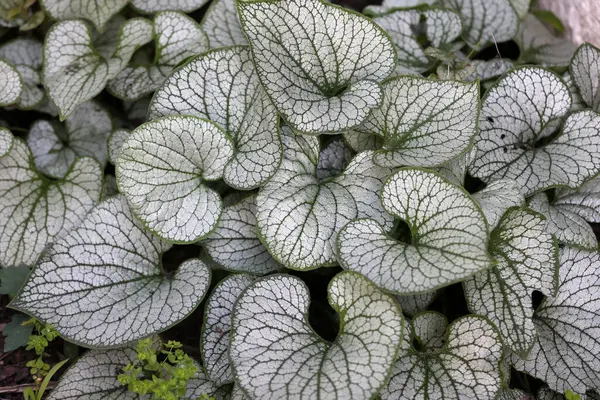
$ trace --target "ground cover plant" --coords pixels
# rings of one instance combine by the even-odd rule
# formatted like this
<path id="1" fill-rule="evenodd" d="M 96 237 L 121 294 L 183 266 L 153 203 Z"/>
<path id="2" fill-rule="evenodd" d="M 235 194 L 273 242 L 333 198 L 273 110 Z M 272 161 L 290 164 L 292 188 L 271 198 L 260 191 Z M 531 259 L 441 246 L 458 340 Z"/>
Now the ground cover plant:
<path id="1" fill-rule="evenodd" d="M 5 355 L 22 346 L 36 351 L 27 362 L 33 384 L 15 399 L 256 399 L 382 400 L 437 399 L 598 399 L 600 391 L 600 256 L 596 229 L 600 215 L 600 50 L 588 43 L 577 47 L 560 36 L 560 21 L 527 0 L 387 0 L 362 7 L 313 0 L 121 0 L 5 0 L 0 7 L 0 292 L 10 303 L 10 322 L 3 325 Z"/>

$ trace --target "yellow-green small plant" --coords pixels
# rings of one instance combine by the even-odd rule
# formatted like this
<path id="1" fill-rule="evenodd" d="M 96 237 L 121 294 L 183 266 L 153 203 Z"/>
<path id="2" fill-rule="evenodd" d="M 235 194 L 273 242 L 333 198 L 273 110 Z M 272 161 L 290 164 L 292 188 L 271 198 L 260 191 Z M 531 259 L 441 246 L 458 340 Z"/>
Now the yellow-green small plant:
<path id="1" fill-rule="evenodd" d="M 170 341 L 161 344 L 150 339 L 139 340 L 136 348 L 137 356 L 135 361 L 124 367 L 123 373 L 118 376 L 118 380 L 122 385 L 127 386 L 129 391 L 143 395 L 150 394 L 154 400 L 174 400 L 181 399 L 185 395 L 188 381 L 199 371 L 190 357 L 181 349 L 182 344 L 176 341 Z M 207 396 L 199 398 L 199 400 L 210 400 L 211 398 Z"/>
<path id="2" fill-rule="evenodd" d="M 571 390 L 570 389 L 565 392 L 565 396 L 566 400 L 581 400 L 581 396 L 580 395 L 575 393 Z"/>

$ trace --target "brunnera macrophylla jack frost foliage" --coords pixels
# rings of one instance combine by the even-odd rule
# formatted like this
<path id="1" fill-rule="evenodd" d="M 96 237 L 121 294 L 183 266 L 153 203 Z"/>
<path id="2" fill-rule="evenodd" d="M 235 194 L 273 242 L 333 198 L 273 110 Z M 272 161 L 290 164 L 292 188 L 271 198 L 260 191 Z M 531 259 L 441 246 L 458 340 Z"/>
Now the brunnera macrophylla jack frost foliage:
<path id="1" fill-rule="evenodd" d="M 136 340 L 152 337 L 155 342 L 195 325 L 198 338 L 197 375 L 189 381 L 185 400 L 206 395 L 221 400 L 512 399 L 534 394 L 526 383 L 532 376 L 545 382 L 537 398 L 560 398 L 568 391 L 594 399 L 600 391 L 600 254 L 592 224 L 600 223 L 600 50 L 589 43 L 578 47 L 556 35 L 530 11 L 530 0 L 387 0 L 358 12 L 320 0 L 214 0 L 205 8 L 207 0 L 43 0 L 34 5 L 8 0 L 0 6 L 0 268 L 13 288 L 25 269 L 30 271 L 9 306 L 53 326 L 63 339 L 89 349 L 69 367 L 48 397 L 54 400 L 139 399 L 116 379 L 135 358 Z M 489 59 L 485 50 L 512 41 L 521 51 Z M 41 12 L 49 22 L 19 36 Z"/>

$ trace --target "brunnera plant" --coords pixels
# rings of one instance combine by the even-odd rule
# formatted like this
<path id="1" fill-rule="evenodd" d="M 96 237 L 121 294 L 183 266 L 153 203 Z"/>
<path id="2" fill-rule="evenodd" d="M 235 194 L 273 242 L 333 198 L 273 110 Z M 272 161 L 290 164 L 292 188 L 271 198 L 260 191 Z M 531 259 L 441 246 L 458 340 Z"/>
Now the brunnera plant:
<path id="1" fill-rule="evenodd" d="M 0 8 L 0 293 L 13 295 L 10 307 L 53 327 L 63 340 L 87 349 L 63 374 L 48 399 L 138 399 L 151 392 L 164 398 L 365 400 L 575 398 L 597 399 L 600 386 L 600 256 L 595 228 L 600 216 L 600 50 L 589 43 L 577 48 L 546 26 L 528 0 L 389 0 L 367 6 L 362 13 L 320 0 L 215 0 L 205 9 L 206 0 L 115 0 L 103 3 L 93 0 L 4 1 Z M 173 343 L 173 337 L 193 337 L 176 354 L 184 369 L 172 360 L 166 366 L 147 343 Z M 168 370 L 153 383 L 149 371 Z M 150 362 L 140 365 L 140 347 Z M 198 353 L 193 360 L 182 352 L 191 349 Z"/>

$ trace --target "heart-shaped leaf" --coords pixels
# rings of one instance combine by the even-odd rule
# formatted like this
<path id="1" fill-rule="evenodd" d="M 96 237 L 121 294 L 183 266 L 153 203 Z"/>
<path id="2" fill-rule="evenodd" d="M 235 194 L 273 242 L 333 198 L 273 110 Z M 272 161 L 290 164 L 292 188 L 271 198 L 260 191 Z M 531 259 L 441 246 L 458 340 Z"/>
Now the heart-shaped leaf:
<path id="1" fill-rule="evenodd" d="M 424 312 L 437 296 L 438 291 L 431 291 L 413 295 L 395 296 L 396 299 L 400 305 L 402 310 L 406 314 L 411 315 L 415 315 L 419 313 Z"/>
<path id="2" fill-rule="evenodd" d="M 105 350 L 90 350 L 78 359 L 76 363 L 67 369 L 61 377 L 57 385 L 48 396 L 47 400 L 134 400 L 142 398 L 137 394 L 128 390 L 127 386 L 123 386 L 117 379 L 124 367 L 136 360 L 136 351 L 130 347 Z M 195 365 L 199 372 L 188 381 L 187 392 L 183 400 L 196 400 L 202 392 L 219 400 L 224 400 L 219 394 L 219 389 L 207 379 L 200 365 L 194 361 Z"/>
<path id="3" fill-rule="evenodd" d="M 54 125 L 46 120 L 36 121 L 31 127 L 27 141 L 34 157 L 35 164 L 39 171 L 54 178 L 62 178 L 67 172 L 77 157 L 90 156 L 94 158 L 104 167 L 107 161 L 107 139 L 112 129 L 112 122 L 110 116 L 99 104 L 89 101 L 77 107 L 65 122 L 64 126 Z"/>
<path id="4" fill-rule="evenodd" d="M 479 116 L 479 92 L 477 83 L 464 83 L 448 81 L 438 81 L 406 76 L 388 80 L 383 84 L 384 98 L 382 106 L 372 112 L 365 122 L 356 129 L 361 132 L 380 135 L 384 141 L 383 149 L 376 152 L 374 161 L 379 165 L 388 167 L 409 166 L 436 166 L 447 162 L 465 152 L 470 146 L 475 135 Z"/>
<path id="5" fill-rule="evenodd" d="M 126 66 L 134 52 L 152 39 L 152 22 L 142 18 L 133 18 L 125 22 L 120 29 L 116 47 L 109 53 L 94 48 L 91 32 L 84 22 L 79 20 L 63 21 L 53 26 L 47 34 L 44 46 L 44 58 L 43 81 L 49 96 L 60 110 L 61 119 L 68 117 L 76 106 L 94 97 L 103 90 L 107 82 L 114 77 Z"/>
<path id="6" fill-rule="evenodd" d="M 187 58 L 208 50 L 208 38 L 206 34 L 196 23 L 193 19 L 182 13 L 170 11 L 157 13 L 154 19 L 154 32 L 156 48 L 156 55 L 153 65 L 130 65 L 125 68 L 114 78 L 108 82 L 107 89 L 115 96 L 125 100 L 136 100 L 160 87 L 178 64 Z"/>
<path id="7" fill-rule="evenodd" d="M 502 345 L 497 331 L 489 321 L 482 317 L 471 315 L 457 319 L 446 329 L 446 321 L 443 315 L 432 311 L 415 316 L 410 327 L 404 330 L 405 334 L 398 357 L 387 386 L 383 388 L 380 394 L 382 400 L 447 399 L 494 399 L 501 386 L 501 377 L 499 366 L 502 353 Z"/>
<path id="8" fill-rule="evenodd" d="M 116 173 L 119 189 L 127 198 L 134 213 L 148 228 L 162 238 L 172 242 L 187 243 L 194 242 L 208 235 L 216 226 L 222 210 L 221 198 L 217 192 L 208 186 L 206 182 L 220 179 L 223 175 L 223 171 L 233 154 L 233 146 L 227 134 L 217 126 L 209 121 L 191 116 L 177 116 L 158 119 L 141 125 L 132 132 L 122 147 L 116 165 Z"/>
<path id="9" fill-rule="evenodd" d="M 491 255 L 498 260 L 498 264 L 489 270 L 475 275 L 463 283 L 469 309 L 476 314 L 485 315 L 499 328 L 504 344 L 525 358 L 536 337 L 536 331 L 532 319 L 533 313 L 532 292 L 536 290 L 550 296 L 555 293 L 558 264 L 558 247 L 554 238 L 545 231 L 546 225 L 543 215 L 516 207 L 508 210 L 501 219 L 499 225 L 491 234 L 490 249 Z"/>
<path id="10" fill-rule="evenodd" d="M 0 106 L 7 106 L 16 103 L 20 98 L 23 88 L 23 84 L 19 72 L 10 64 L 0 59 Z"/>
<path id="11" fill-rule="evenodd" d="M 525 63 L 533 63 L 548 66 L 568 66 L 570 62 L 576 47 L 570 39 L 557 37 L 541 22 L 532 14 L 528 14 L 521 22 L 518 33 L 515 39 L 520 48 L 520 59 Z"/>
<path id="12" fill-rule="evenodd" d="M 459 12 L 462 21 L 463 29 L 463 36 L 467 44 L 472 47 L 478 48 L 482 48 L 487 44 L 493 42 L 502 42 L 510 40 L 514 37 L 518 30 L 519 26 L 519 17 L 509 0 L 442 0 L 442 4 Z"/>
<path id="13" fill-rule="evenodd" d="M 223 178 L 228 185 L 240 189 L 249 189 L 259 187 L 274 174 L 280 164 L 282 148 L 279 136 L 278 115 L 261 86 L 253 66 L 250 50 L 245 46 L 237 46 L 224 49 L 217 49 L 196 57 L 175 72 L 155 94 L 148 113 L 151 119 L 168 115 L 187 114 L 209 119 L 225 130 L 232 139 L 235 150 L 233 158 L 226 164 Z"/>
<path id="14" fill-rule="evenodd" d="M 60 20 L 81 18 L 89 20 L 95 25 L 98 30 L 102 31 L 105 25 L 110 18 L 117 13 L 127 4 L 128 0 L 113 0 L 100 2 L 97 0 L 40 0 L 45 11 L 54 19 Z"/>
<path id="15" fill-rule="evenodd" d="M 208 37 L 210 46 L 212 48 L 224 47 L 236 45 L 246 45 L 248 42 L 240 24 L 237 12 L 236 4 L 235 0 L 214 0 L 204 15 L 201 25 Z"/>
<path id="16" fill-rule="evenodd" d="M 526 360 L 522 360 L 517 357 L 512 358 L 514 367 L 546 382 L 550 388 L 562 394 L 568 389 L 583 394 L 588 389 L 600 390 L 600 337 L 598 325 L 600 318 L 600 254 L 596 251 L 592 252 L 565 247 L 560 250 L 559 286 L 556 296 L 546 298 L 535 312 L 534 321 L 538 336 Z"/>
<path id="17" fill-rule="evenodd" d="M 396 54 L 388 35 L 368 18 L 353 12 L 320 0 L 304 0 L 254 1 L 242 0 L 237 3 L 241 23 L 251 45 L 257 72 L 265 89 L 277 109 L 289 125 L 296 130 L 312 134 L 337 132 L 351 128 L 361 123 L 372 109 L 381 104 L 382 92 L 379 83 L 395 69 Z"/>
<path id="18" fill-rule="evenodd" d="M 253 276 L 243 274 L 229 276 L 223 280 L 213 289 L 205 308 L 201 340 L 200 344 L 203 364 L 209 378 L 218 386 L 235 381 L 229 360 L 229 345 L 232 314 L 236 300 L 240 295 L 254 280 Z"/>
<path id="19" fill-rule="evenodd" d="M 191 12 L 201 7 L 209 1 L 207 0 L 131 0 L 131 5 L 139 11 L 145 13 L 151 13 L 168 10 L 179 11 L 187 13 Z"/>
<path id="20" fill-rule="evenodd" d="M 208 239 L 202 242 L 202 245 L 213 260 L 224 268 L 236 272 L 247 272 L 253 274 L 262 275 L 280 268 L 280 264 L 274 260 L 260 241 L 257 234 L 256 209 L 256 195 L 251 195 L 232 205 L 225 207 L 217 226 Z"/>
<path id="21" fill-rule="evenodd" d="M 562 209 L 575 213 L 584 219 L 589 222 L 600 223 L 600 178 L 594 178 L 576 190 L 561 188 L 556 190 L 556 199 L 554 204 Z"/>
<path id="22" fill-rule="evenodd" d="M 80 225 L 59 241 L 43 256 L 19 294 L 11 303 L 11 307 L 18 309 L 54 326 L 62 337 L 88 347 L 115 347 L 165 330 L 186 317 L 198 306 L 210 284 L 211 272 L 199 259 L 186 260 L 173 274 L 166 274 L 160 264 L 161 254 L 169 249 L 170 245 L 149 233 L 133 216 L 123 196 L 115 196 L 104 201 L 91 211 Z"/>
<path id="23" fill-rule="evenodd" d="M 570 73 L 585 103 L 591 108 L 596 111 L 600 111 L 600 50 L 589 43 L 585 43 L 578 48 L 573 57 L 570 64 Z"/>
<path id="24" fill-rule="evenodd" d="M 577 187 L 600 171 L 600 116 L 591 110 L 570 114 L 560 132 L 553 133 L 559 127 L 560 120 L 569 110 L 571 101 L 568 89 L 558 76 L 543 68 L 523 67 L 512 71 L 499 81 L 484 97 L 479 124 L 480 131 L 475 141 L 476 154 L 470 166 L 470 173 L 486 182 L 502 178 L 515 179 L 522 187 L 523 193 L 528 196 L 538 191 L 557 186 Z"/>
<path id="25" fill-rule="evenodd" d="M 488 230 L 487 223 L 481 209 L 463 188 L 453 185 L 433 172 L 416 169 L 400 169 L 384 183 L 381 196 L 384 209 L 407 224 L 412 236 L 410 243 L 402 242 L 387 234 L 385 229 L 375 220 L 361 219 L 350 222 L 340 231 L 337 241 L 340 266 L 359 272 L 387 291 L 399 294 L 409 294 L 423 292 L 451 284 L 491 266 L 491 261 L 487 252 Z"/>
<path id="26" fill-rule="evenodd" d="M 102 182 L 102 172 L 98 163 L 90 158 L 81 158 L 75 162 L 61 181 L 50 181 L 35 170 L 31 152 L 25 143 L 19 139 L 14 139 L 10 152 L 0 159 L 0 221 L 4 221 L 0 226 L 0 266 L 7 267 L 25 265 L 33 265 L 46 246 L 63 236 L 82 221 L 84 217 L 99 199 Z"/>
<path id="27" fill-rule="evenodd" d="M 525 198 L 520 191 L 520 186 L 516 181 L 509 179 L 501 179 L 492 182 L 480 191 L 473 194 L 472 198 L 480 205 L 487 220 L 490 230 L 495 229 L 501 218 L 509 208 L 523 206 L 525 202 Z"/>
<path id="28" fill-rule="evenodd" d="M 420 23 L 421 19 L 425 20 L 423 28 L 429 43 L 435 48 L 445 48 L 461 34 L 461 25 L 460 16 L 452 10 L 433 7 L 429 8 L 420 7 L 413 9 L 396 9 L 381 15 L 377 15 L 372 19 L 389 34 L 398 54 L 398 67 L 400 74 L 408 71 L 423 72 L 431 68 L 431 63 L 419 38 L 416 30 Z"/>
<path id="29" fill-rule="evenodd" d="M 261 188 L 257 200 L 258 209 L 257 220 L 261 239 L 275 259 L 290 269 L 306 270 L 334 264 L 337 260 L 335 252 L 335 236 L 346 223 L 356 218 L 373 218 L 388 229 L 392 228 L 392 218 L 382 210 L 378 194 L 384 179 L 391 173 L 390 169 L 377 166 L 372 162 L 373 152 L 363 152 L 354 157 L 341 175 L 320 180 L 318 166 L 321 156 L 318 138 L 309 136 L 295 135 L 288 130 L 283 130 L 284 147 L 284 159 L 278 172 Z"/>
<path id="30" fill-rule="evenodd" d="M 21 109 L 33 109 L 45 99 L 45 92 L 39 86 L 41 83 L 40 72 L 42 64 L 42 45 L 38 40 L 27 38 L 18 38 L 8 42 L 0 47 L 0 58 L 8 62 L 16 69 L 20 76 L 23 86 L 21 95 L 16 105 Z"/>
<path id="31" fill-rule="evenodd" d="M 287 275 L 275 275 L 260 279 L 251 284 L 238 299 L 233 313 L 230 355 L 236 381 L 252 399 L 308 398 L 329 399 L 372 399 L 385 381 L 396 357 L 402 337 L 403 320 L 400 308 L 391 297 L 381 292 L 365 278 L 353 272 L 342 272 L 333 278 L 328 287 L 329 303 L 340 316 L 340 331 L 334 343 L 328 343 L 316 334 L 307 322 L 310 297 L 307 286 L 298 278 Z"/>
<path id="32" fill-rule="evenodd" d="M 544 215 L 547 219 L 547 231 L 555 236 L 560 243 L 575 247 L 593 250 L 598 247 L 598 242 L 591 226 L 581 217 L 560 205 L 550 203 L 545 193 L 540 193 L 529 199 L 528 203 L 530 208 Z"/>

